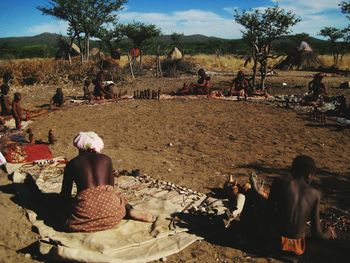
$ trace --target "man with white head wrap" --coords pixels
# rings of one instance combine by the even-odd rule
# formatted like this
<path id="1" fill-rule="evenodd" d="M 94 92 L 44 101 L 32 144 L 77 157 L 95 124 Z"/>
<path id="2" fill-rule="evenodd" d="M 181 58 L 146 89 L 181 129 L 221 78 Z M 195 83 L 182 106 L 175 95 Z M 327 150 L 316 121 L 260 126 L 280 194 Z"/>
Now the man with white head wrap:
<path id="1" fill-rule="evenodd" d="M 108 156 L 100 153 L 104 146 L 102 139 L 95 132 L 81 132 L 75 136 L 73 142 L 74 146 L 78 148 L 79 152 L 78 156 L 69 161 L 65 167 L 61 195 L 70 200 L 73 182 L 77 185 L 77 194 L 72 205 L 72 210 L 66 222 L 67 230 L 74 232 L 93 232 L 113 228 L 125 217 L 146 222 L 155 222 L 155 217 L 151 214 L 144 211 L 135 210 L 122 196 L 114 191 L 114 180 L 112 162 Z"/>

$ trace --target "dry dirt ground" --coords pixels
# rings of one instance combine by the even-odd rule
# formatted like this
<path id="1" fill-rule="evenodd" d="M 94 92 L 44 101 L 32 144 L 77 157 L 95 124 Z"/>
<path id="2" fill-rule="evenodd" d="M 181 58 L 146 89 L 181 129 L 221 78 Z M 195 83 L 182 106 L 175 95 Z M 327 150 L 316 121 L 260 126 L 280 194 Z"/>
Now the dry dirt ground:
<path id="1" fill-rule="evenodd" d="M 46 140 L 49 128 L 53 130 L 58 142 L 51 147 L 55 156 L 64 156 L 70 159 L 76 155 L 72 142 L 73 136 L 80 131 L 95 131 L 102 137 L 105 143 L 104 153 L 110 156 L 116 169 L 127 170 L 138 168 L 144 173 L 156 178 L 167 180 L 208 194 L 223 185 L 227 174 L 232 174 L 241 182 L 246 182 L 250 171 L 254 170 L 270 183 L 273 176 L 287 174 L 293 158 L 298 154 L 307 154 L 314 158 L 318 166 L 318 177 L 314 184 L 322 193 L 322 209 L 333 206 L 348 210 L 350 202 L 350 129 L 339 127 L 333 123 L 328 123 L 325 127 L 310 121 L 306 115 L 290 110 L 262 104 L 242 101 L 236 102 L 211 99 L 199 100 L 132 100 L 103 105 L 73 107 L 38 117 L 32 125 L 35 138 Z M 37 234 L 33 232 L 22 208 L 17 205 L 14 190 L 5 174 L 0 174 L 0 221 L 2 225 L 0 232 L 0 262 L 31 262 L 44 261 L 34 253 L 28 254 L 33 250 L 27 247 L 37 240 Z M 179 253 L 168 257 L 167 262 L 235 262 L 274 262 L 275 259 L 248 254 L 221 240 L 220 235 L 195 243 Z M 328 262 L 333 261 L 346 262 L 350 242 L 342 240 L 325 242 L 308 244 L 308 251 L 303 260 L 309 262 Z M 155 78 L 151 76 L 138 77 L 134 82 L 118 84 L 118 89 L 125 90 L 131 95 L 133 90 L 149 88 L 168 92 L 181 87 L 184 81 L 196 81 L 196 76 L 185 75 L 177 78 Z M 306 91 L 307 82 L 311 80 L 311 72 L 282 72 L 277 76 L 268 78 L 272 94 L 300 93 Z M 23 92 L 23 104 L 25 108 L 34 109 L 38 106 L 47 103 L 57 86 L 36 86 L 29 87 L 13 87 L 11 94 L 16 90 Z M 336 88 L 345 77 L 327 77 L 325 81 L 332 94 L 341 93 L 349 96 L 350 91 Z M 63 90 L 66 95 L 82 95 L 82 85 L 63 85 Z M 212 76 L 215 87 L 222 88 L 229 85 L 230 77 Z M 283 82 L 287 83 L 288 87 L 282 87 Z"/>

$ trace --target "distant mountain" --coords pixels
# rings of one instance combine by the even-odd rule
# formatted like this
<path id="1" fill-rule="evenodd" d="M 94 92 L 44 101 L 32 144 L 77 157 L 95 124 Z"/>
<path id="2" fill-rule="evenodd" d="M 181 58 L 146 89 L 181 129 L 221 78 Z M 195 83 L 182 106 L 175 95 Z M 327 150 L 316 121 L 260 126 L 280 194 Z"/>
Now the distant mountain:
<path id="1" fill-rule="evenodd" d="M 50 33 L 43 33 L 35 36 L 23 37 L 16 37 L 0 38 L 0 58 L 50 57 L 54 57 L 58 47 L 58 41 L 62 36 Z M 181 48 L 186 54 L 205 53 L 214 53 L 219 49 L 222 53 L 239 54 L 249 54 L 249 48 L 242 39 L 224 39 L 213 37 L 209 37 L 198 34 L 181 37 Z M 294 48 L 299 45 L 294 36 L 290 35 L 291 36 L 283 36 L 276 40 L 273 45 L 274 49 L 280 53 L 288 53 L 290 49 Z M 148 54 L 154 54 L 156 49 L 157 43 L 161 45 L 164 50 L 168 49 L 173 46 L 170 35 L 161 35 L 161 36 L 150 41 L 148 41 L 144 48 Z M 316 52 L 321 53 L 325 53 L 329 52 L 329 47 L 328 42 L 310 36 L 307 41 Z M 128 50 L 131 44 L 130 41 L 123 41 L 117 46 L 124 50 Z M 90 46 L 93 47 L 99 46 L 99 41 L 92 40 Z"/>
<path id="2" fill-rule="evenodd" d="M 2 44 L 7 44 L 7 45 L 16 47 L 20 46 L 41 45 L 50 45 L 57 46 L 57 42 L 60 37 L 60 35 L 51 33 L 43 33 L 35 36 L 21 37 L 16 37 L 0 38 L 0 46 L 4 45 Z"/>

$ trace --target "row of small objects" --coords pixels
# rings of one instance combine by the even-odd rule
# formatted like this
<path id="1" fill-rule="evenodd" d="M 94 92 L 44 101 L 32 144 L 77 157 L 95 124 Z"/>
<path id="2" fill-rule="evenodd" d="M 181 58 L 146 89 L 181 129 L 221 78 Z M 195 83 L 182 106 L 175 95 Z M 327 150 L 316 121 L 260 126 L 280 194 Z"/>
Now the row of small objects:
<path id="1" fill-rule="evenodd" d="M 139 90 L 134 91 L 134 95 L 133 98 L 136 99 L 160 99 L 160 95 L 161 91 L 160 90 L 156 91 L 155 90 L 145 89 L 147 90 L 143 90 L 139 91 Z"/>
<path id="2" fill-rule="evenodd" d="M 174 183 L 169 182 L 156 179 L 152 179 L 151 177 L 146 175 L 147 176 L 142 176 L 138 177 L 139 180 L 148 183 L 150 183 L 149 187 L 154 187 L 162 189 L 169 191 L 175 191 L 183 195 L 194 195 L 198 196 L 194 199 L 199 201 L 200 197 L 205 196 L 205 195 L 194 190 L 184 187 L 177 185 Z"/>

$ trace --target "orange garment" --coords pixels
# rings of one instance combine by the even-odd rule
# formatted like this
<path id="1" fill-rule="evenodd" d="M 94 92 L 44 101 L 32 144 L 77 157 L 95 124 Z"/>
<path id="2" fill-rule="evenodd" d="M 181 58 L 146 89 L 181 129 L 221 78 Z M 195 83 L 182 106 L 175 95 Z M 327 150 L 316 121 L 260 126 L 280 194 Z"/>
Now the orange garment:
<path id="1" fill-rule="evenodd" d="M 292 239 L 282 236 L 281 239 L 281 250 L 285 252 L 291 252 L 299 256 L 303 254 L 305 252 L 306 242 L 304 237 L 302 238 L 296 239 Z"/>
<path id="2" fill-rule="evenodd" d="M 73 210 L 66 223 L 69 231 L 74 232 L 91 232 L 104 230 L 113 228 L 119 223 L 126 214 L 126 210 L 125 208 L 126 202 L 123 197 L 115 192 L 114 188 L 110 185 L 102 185 L 94 188 L 87 189 L 79 193 L 76 197 L 73 206 Z"/>

